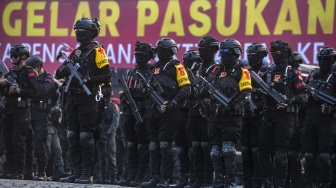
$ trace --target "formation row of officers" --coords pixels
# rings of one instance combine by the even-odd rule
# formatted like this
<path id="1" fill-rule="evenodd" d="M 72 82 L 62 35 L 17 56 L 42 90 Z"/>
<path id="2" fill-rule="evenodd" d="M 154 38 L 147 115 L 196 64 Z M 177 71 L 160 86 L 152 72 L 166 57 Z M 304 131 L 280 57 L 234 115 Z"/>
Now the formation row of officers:
<path id="1" fill-rule="evenodd" d="M 274 64 L 267 67 L 263 66 L 263 58 L 267 56 L 268 50 L 260 43 L 252 43 L 246 51 L 250 68 L 246 69 L 237 61 L 243 52 L 239 40 L 227 39 L 219 43 L 213 36 L 204 36 L 198 43 L 198 49 L 185 52 L 183 56 L 183 66 L 172 57 L 178 50 L 174 40 L 167 38 L 159 39 L 154 48 L 147 43 L 137 42 L 135 50 L 136 67 L 128 73 L 127 84 L 138 109 L 133 111 L 129 97 L 122 96 L 123 103 L 126 107 L 126 117 L 125 128 L 130 150 L 129 161 L 129 177 L 123 185 L 151 187 L 232 187 L 235 180 L 236 168 L 236 144 L 240 139 L 242 147 L 243 173 L 243 187 L 330 187 L 332 180 L 332 158 L 335 128 L 334 114 L 335 108 L 335 76 L 332 68 L 335 61 L 336 53 L 334 49 L 327 46 L 320 49 L 317 54 L 319 68 L 313 70 L 305 79 L 298 69 L 302 61 L 301 55 L 293 50 L 288 42 L 279 40 L 270 43 L 270 51 Z M 173 142 L 178 147 L 177 151 L 180 162 L 180 181 L 174 185 L 169 185 L 173 169 L 172 146 Z M 148 182 L 143 180 L 148 160 L 147 155 L 149 150 L 151 178 Z M 301 161 L 303 157 L 305 173 L 301 179 Z M 220 62 L 214 62 L 215 54 L 219 51 L 221 58 Z M 157 54 L 159 61 L 153 64 L 147 64 Z M 145 120 L 140 124 L 136 114 L 137 110 Z M 163 98 L 164 103 L 157 102 L 157 94 Z M 194 178 L 194 183 L 189 183 L 191 170 Z M 322 99 L 320 95 L 327 95 L 331 100 Z M 270 95 L 276 95 L 279 100 Z M 268 87 L 261 87 L 264 83 Z M 252 73 L 255 78 L 251 80 Z M 184 79 L 187 74 L 189 79 Z"/>
<path id="2" fill-rule="evenodd" d="M 250 70 L 245 68 L 237 61 L 243 52 L 240 42 L 234 39 L 226 39 L 219 43 L 217 39 L 211 36 L 205 36 L 200 39 L 197 50 L 191 50 L 184 53 L 182 63 L 172 57 L 179 51 L 174 39 L 166 38 L 159 39 L 154 48 L 148 43 L 137 41 L 134 53 L 136 60 L 136 67 L 129 71 L 126 80 L 127 88 L 121 96 L 121 102 L 124 109 L 125 121 L 124 125 L 128 150 L 128 177 L 119 185 L 139 187 L 232 187 L 235 180 L 236 168 L 236 145 L 240 139 L 242 148 L 244 187 L 300 187 L 300 152 L 304 155 L 305 174 L 303 180 L 304 187 L 330 187 L 332 180 L 332 158 L 335 128 L 334 116 L 335 106 L 321 99 L 321 93 L 332 99 L 335 95 L 335 81 L 332 66 L 335 62 L 336 53 L 334 49 L 326 46 L 319 50 L 317 56 L 319 67 L 304 78 L 298 69 L 302 60 L 300 54 L 293 51 L 289 43 L 279 40 L 270 43 L 270 51 L 274 64 L 264 67 L 262 61 L 269 51 L 262 44 L 253 43 L 247 49 Z M 105 51 L 102 45 L 93 39 L 99 35 L 100 22 L 96 19 L 82 18 L 75 23 L 74 29 L 80 46 L 72 51 L 67 59 L 56 72 L 56 78 L 65 80 L 62 108 L 67 126 L 67 136 L 73 173 L 69 176 L 59 180 L 63 182 L 92 183 L 93 169 L 95 162 L 95 144 L 97 131 L 96 122 L 105 109 L 98 107 L 100 99 L 110 95 L 103 91 L 110 88 L 111 75 Z M 34 116 L 34 109 L 40 113 L 48 113 L 49 97 L 43 98 L 49 89 L 43 85 L 59 83 L 49 74 L 45 77 L 36 77 L 43 67 L 34 65 L 39 59 L 32 56 L 30 67 L 24 64 L 30 62 L 25 46 L 19 45 L 12 48 L 11 57 L 15 66 L 0 82 L 6 100 L 2 122 L 6 152 L 5 177 L 22 179 L 25 166 L 25 144 L 27 132 Z M 171 184 L 174 167 L 173 150 L 174 142 L 180 162 L 180 179 L 175 185 Z M 39 174 L 44 174 L 44 162 L 39 162 Z M 220 62 L 215 62 L 215 56 L 218 51 L 221 57 Z M 153 64 L 148 64 L 157 54 L 158 61 Z M 149 169 L 151 174 L 149 179 L 144 177 Z M 46 117 L 41 124 L 40 133 L 47 119 Z M 261 87 L 261 79 L 268 87 Z M 260 78 L 258 83 L 250 77 Z M 102 130 L 108 134 L 112 130 Z M 17 83 L 11 82 L 14 76 Z M 274 98 L 284 99 L 279 101 Z"/>

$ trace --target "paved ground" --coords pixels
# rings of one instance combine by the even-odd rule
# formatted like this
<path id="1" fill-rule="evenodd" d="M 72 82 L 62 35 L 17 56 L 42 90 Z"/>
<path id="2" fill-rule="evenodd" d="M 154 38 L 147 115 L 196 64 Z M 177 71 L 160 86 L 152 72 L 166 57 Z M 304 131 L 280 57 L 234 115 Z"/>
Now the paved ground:
<path id="1" fill-rule="evenodd" d="M 89 185 L 83 184 L 64 183 L 47 181 L 47 182 L 30 181 L 24 180 L 16 180 L 0 179 L 0 188 L 119 188 L 117 187 L 121 188 L 121 186 L 110 185 L 96 184 Z M 236 186 L 236 188 L 240 188 L 243 186 Z"/>

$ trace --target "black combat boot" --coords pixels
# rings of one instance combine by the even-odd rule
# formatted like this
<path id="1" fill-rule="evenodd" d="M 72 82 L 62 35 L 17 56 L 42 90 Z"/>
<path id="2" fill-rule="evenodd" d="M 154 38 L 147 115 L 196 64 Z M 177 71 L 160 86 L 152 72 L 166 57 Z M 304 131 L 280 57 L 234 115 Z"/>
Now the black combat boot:
<path id="1" fill-rule="evenodd" d="M 226 175 L 224 181 L 224 185 L 225 183 L 224 188 L 233 188 L 233 184 L 235 180 L 235 176 L 233 175 Z"/>
<path id="2" fill-rule="evenodd" d="M 38 166 L 38 172 L 37 176 L 34 177 L 33 180 L 38 181 L 46 181 L 47 179 L 46 173 L 45 172 L 45 168 L 46 170 L 45 166 L 40 166 L 42 165 Z"/>
<path id="3" fill-rule="evenodd" d="M 119 185 L 119 183 L 117 179 L 117 175 L 116 174 L 112 174 L 111 177 L 111 185 Z"/>
<path id="4" fill-rule="evenodd" d="M 213 188 L 223 188 L 224 186 L 224 177 L 222 176 L 219 176 L 215 177 L 215 178 L 212 185 Z"/>
<path id="5" fill-rule="evenodd" d="M 81 176 L 82 172 L 82 171 L 81 167 L 75 167 L 74 170 L 73 174 L 67 177 L 62 178 L 61 177 L 59 181 L 62 182 L 71 183 L 75 183 L 75 180 Z"/>
<path id="6" fill-rule="evenodd" d="M 181 174 L 181 176 L 178 181 L 175 185 L 172 185 L 169 187 L 174 188 L 183 188 L 188 185 L 188 176 L 185 174 Z"/>
<path id="7" fill-rule="evenodd" d="M 330 187 L 330 183 L 328 182 L 323 182 L 319 184 L 319 188 L 329 188 Z"/>
<path id="8" fill-rule="evenodd" d="M 93 177 L 90 172 L 92 170 L 88 167 L 87 167 L 83 168 L 83 170 L 81 176 L 75 180 L 75 183 L 88 184 L 92 184 L 93 182 Z"/>
<path id="9" fill-rule="evenodd" d="M 156 188 L 156 185 L 159 183 L 160 179 L 158 176 L 155 176 L 147 182 L 143 182 L 141 185 L 142 188 Z"/>
<path id="10" fill-rule="evenodd" d="M 156 188 L 169 188 L 170 187 L 169 180 L 168 178 L 161 178 L 161 180 L 157 183 Z"/>

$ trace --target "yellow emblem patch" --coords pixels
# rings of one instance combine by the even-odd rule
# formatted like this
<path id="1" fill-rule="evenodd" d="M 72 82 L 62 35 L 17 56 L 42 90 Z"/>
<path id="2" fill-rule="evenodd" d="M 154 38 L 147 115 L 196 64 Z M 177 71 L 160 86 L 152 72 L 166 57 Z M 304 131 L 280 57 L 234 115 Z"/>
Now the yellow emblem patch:
<path id="1" fill-rule="evenodd" d="M 239 82 L 239 90 L 241 91 L 247 89 L 252 89 L 251 80 L 250 74 L 248 70 L 243 68 L 242 69 L 242 74 L 241 78 Z"/>
<path id="2" fill-rule="evenodd" d="M 175 65 L 176 69 L 176 76 L 178 77 L 176 77 L 179 87 L 186 85 L 189 85 L 190 83 L 187 73 L 183 65 L 181 64 L 177 64 L 179 65 Z"/>
<path id="3" fill-rule="evenodd" d="M 96 64 L 99 69 L 108 65 L 109 67 L 109 64 L 106 53 L 104 49 L 105 48 L 99 47 L 97 48 L 95 48 L 96 54 L 95 60 Z"/>

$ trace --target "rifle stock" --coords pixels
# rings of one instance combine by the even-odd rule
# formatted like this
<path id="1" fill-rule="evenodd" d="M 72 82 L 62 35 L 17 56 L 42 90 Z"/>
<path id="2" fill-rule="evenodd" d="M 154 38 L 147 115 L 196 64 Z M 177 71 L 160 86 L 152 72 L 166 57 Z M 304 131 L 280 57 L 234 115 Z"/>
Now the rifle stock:
<path id="1" fill-rule="evenodd" d="M 11 86 L 16 86 L 17 88 L 17 84 L 16 81 L 17 77 L 16 73 L 14 73 L 12 69 L 9 70 L 4 62 L 0 62 L 0 68 L 3 73 L 3 75 L 5 75 L 8 81 Z"/>
<path id="2" fill-rule="evenodd" d="M 283 95 L 267 84 L 252 70 L 250 72 L 251 77 L 261 88 L 264 91 L 277 103 L 279 104 L 286 103 L 287 99 L 288 98 L 284 95 Z"/>
<path id="3" fill-rule="evenodd" d="M 122 88 L 124 91 L 126 97 L 129 103 L 134 116 L 137 122 L 136 123 L 138 124 L 143 123 L 143 120 L 139 112 L 139 110 L 136 104 L 136 103 L 133 98 L 128 87 L 127 86 L 124 75 L 123 76 L 122 74 L 121 79 L 119 79 L 120 85 L 121 83 Z"/>

